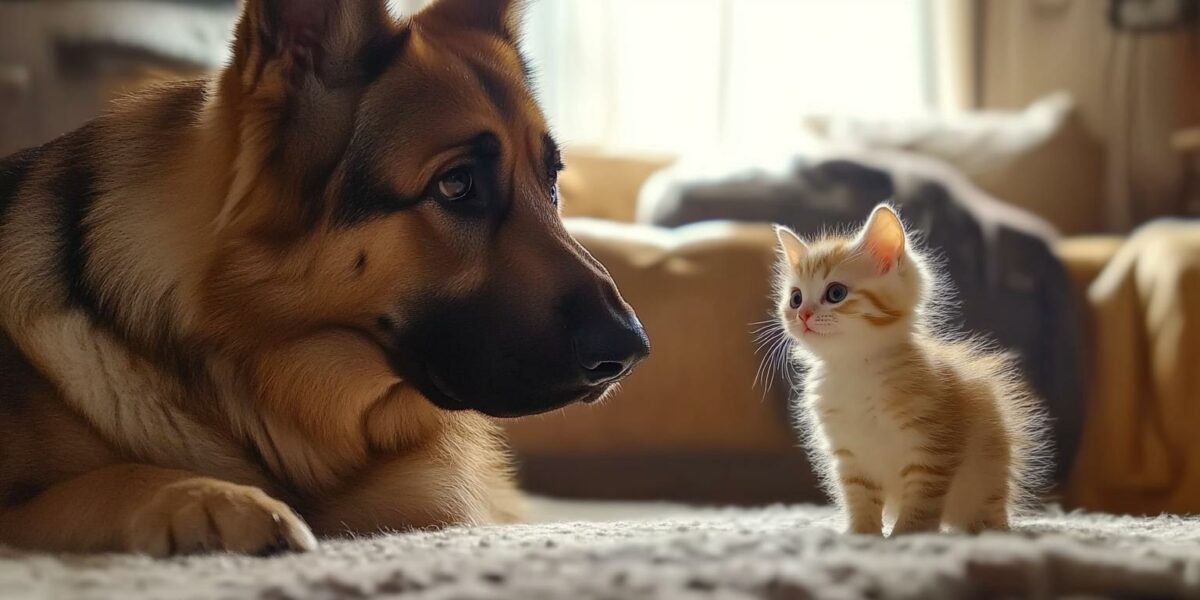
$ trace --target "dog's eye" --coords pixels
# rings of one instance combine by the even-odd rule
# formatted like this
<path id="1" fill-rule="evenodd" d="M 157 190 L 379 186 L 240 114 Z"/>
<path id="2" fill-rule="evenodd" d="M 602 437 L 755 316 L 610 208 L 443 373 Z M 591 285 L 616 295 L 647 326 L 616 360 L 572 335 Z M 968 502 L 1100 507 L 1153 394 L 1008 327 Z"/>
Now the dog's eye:
<path id="1" fill-rule="evenodd" d="M 551 188 L 551 201 L 553 205 L 557 207 L 560 203 L 559 176 L 565 166 L 559 159 L 549 171 L 549 180 Z"/>
<path id="2" fill-rule="evenodd" d="M 791 293 L 790 300 L 790 304 L 791 308 L 796 309 L 800 307 L 803 302 L 803 295 L 799 289 L 793 289 Z"/>
<path id="3" fill-rule="evenodd" d="M 467 167 L 461 167 L 452 170 L 443 175 L 437 182 L 437 192 L 440 200 L 452 202 L 464 200 L 470 196 L 473 190 L 473 175 Z"/>
<path id="4" fill-rule="evenodd" d="M 848 295 L 848 288 L 844 284 L 838 283 L 832 283 L 827 288 L 825 296 L 826 301 L 832 304 L 838 304 L 845 300 Z"/>

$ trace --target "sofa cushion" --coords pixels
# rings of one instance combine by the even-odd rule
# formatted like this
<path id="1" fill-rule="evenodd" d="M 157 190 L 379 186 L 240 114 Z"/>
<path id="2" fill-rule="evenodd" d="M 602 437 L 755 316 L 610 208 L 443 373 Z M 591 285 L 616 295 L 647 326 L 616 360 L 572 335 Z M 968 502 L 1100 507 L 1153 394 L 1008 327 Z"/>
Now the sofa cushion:
<path id="1" fill-rule="evenodd" d="M 669 165 L 674 158 L 660 155 L 618 155 L 601 150 L 575 147 L 568 149 L 564 160 L 566 167 L 559 180 L 560 194 L 563 199 L 564 216 L 600 218 L 626 222 L 634 221 L 638 193 L 645 180 L 655 172 Z"/>

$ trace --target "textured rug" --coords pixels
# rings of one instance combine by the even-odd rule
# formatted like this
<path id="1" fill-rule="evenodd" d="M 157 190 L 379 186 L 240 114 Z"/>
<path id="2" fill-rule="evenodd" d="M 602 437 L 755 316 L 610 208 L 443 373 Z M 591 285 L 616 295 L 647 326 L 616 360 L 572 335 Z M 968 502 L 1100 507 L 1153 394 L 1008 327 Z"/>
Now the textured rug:
<path id="1" fill-rule="evenodd" d="M 1146 597 L 1200 597 L 1200 519 L 1119 517 L 1085 514 L 1051 514 L 1021 520 L 1013 533 L 976 536 L 932 535 L 890 540 L 842 535 L 837 517 L 827 508 L 796 506 L 749 510 L 646 507 L 637 510 L 541 503 L 548 522 L 517 526 L 462 528 L 325 542 L 317 553 L 260 559 L 230 556 L 209 556 L 160 561 L 131 556 L 72 557 L 33 555 L 0 549 L 0 598 L 261 598 L 265 599 L 410 597 L 415 598 L 609 599 L 614 598 L 860 598 L 1053 597 L 1071 595 Z"/>

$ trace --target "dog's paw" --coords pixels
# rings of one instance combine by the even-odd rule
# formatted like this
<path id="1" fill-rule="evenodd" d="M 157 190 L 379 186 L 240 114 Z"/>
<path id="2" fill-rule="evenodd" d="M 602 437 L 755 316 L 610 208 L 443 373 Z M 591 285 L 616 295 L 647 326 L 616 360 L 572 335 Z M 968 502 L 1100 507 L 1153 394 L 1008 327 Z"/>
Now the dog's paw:
<path id="1" fill-rule="evenodd" d="M 316 549 L 317 542 L 310 529 L 287 505 L 272 498 L 257 488 L 198 478 L 169 485 L 158 491 L 148 503 L 134 514 L 126 532 L 128 550 L 157 557 L 215 551 L 262 555 L 285 551 L 310 551 Z"/>

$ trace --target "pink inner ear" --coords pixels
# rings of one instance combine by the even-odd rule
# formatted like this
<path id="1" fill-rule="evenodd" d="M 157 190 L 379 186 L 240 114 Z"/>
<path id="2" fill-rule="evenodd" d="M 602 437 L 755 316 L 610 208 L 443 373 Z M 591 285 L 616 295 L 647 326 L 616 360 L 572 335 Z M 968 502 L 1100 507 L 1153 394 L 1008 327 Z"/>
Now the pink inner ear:
<path id="1" fill-rule="evenodd" d="M 897 264 L 902 252 L 902 246 L 891 245 L 875 243 L 868 241 L 867 248 L 869 252 L 874 259 L 880 274 L 887 274 Z"/>
<path id="2" fill-rule="evenodd" d="M 875 261 L 877 268 L 881 274 L 887 274 L 896 265 L 903 254 L 906 242 L 903 227 L 892 214 L 884 215 L 877 212 L 869 223 L 863 241 L 865 248 Z"/>

